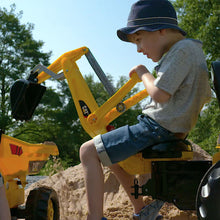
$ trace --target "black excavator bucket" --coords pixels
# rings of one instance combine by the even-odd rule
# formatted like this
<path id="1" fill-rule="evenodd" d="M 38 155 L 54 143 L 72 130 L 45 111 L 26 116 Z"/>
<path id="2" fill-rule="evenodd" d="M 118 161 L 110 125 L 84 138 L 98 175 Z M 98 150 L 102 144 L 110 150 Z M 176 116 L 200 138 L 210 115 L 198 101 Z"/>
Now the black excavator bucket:
<path id="1" fill-rule="evenodd" d="M 21 79 L 15 81 L 15 82 L 12 86 L 10 91 L 10 95 L 12 114 L 13 118 L 17 120 L 30 120 L 33 114 L 43 95 L 46 89 L 46 87 L 36 83 L 29 80 Z"/>

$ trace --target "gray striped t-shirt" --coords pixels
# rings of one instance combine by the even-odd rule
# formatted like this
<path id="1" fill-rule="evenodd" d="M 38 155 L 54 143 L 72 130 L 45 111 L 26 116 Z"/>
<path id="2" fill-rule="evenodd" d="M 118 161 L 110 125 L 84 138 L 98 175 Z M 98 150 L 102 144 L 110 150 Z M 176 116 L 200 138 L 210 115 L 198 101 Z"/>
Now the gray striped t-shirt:
<path id="1" fill-rule="evenodd" d="M 165 56 L 161 59 L 160 64 L 156 67 L 157 77 L 154 83 L 157 87 L 165 91 L 171 95 L 170 99 L 165 103 L 158 103 L 152 100 L 152 102 L 143 109 L 143 113 L 146 114 L 162 126 L 172 132 L 177 133 L 188 133 L 195 125 L 199 114 L 204 104 L 210 100 L 211 96 L 211 91 L 208 79 L 208 72 L 204 54 L 202 50 L 202 44 L 200 41 L 191 39 L 184 39 L 174 44 Z"/>

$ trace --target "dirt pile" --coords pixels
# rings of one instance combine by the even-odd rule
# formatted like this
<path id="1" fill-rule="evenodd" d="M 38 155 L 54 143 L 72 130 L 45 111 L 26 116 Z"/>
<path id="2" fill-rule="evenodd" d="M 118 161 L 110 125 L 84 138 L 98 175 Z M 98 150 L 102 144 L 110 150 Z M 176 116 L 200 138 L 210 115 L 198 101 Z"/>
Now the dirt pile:
<path id="1" fill-rule="evenodd" d="M 83 172 L 81 164 L 69 168 L 50 177 L 41 180 L 36 183 L 32 184 L 26 191 L 26 195 L 28 195 L 29 191 L 34 188 L 42 185 L 51 187 L 57 192 L 59 199 L 60 204 L 61 220 L 81 220 L 85 219 L 87 211 L 86 200 L 86 195 L 83 177 Z M 105 178 L 105 192 L 104 196 L 105 206 L 104 212 L 106 217 L 110 220 L 116 220 L 131 219 L 132 214 L 133 212 L 131 204 L 126 194 L 114 176 L 108 168 L 104 168 Z M 187 212 L 179 210 L 175 206 L 171 204 L 165 203 L 160 212 L 164 217 L 164 219 L 177 220 L 196 220 L 197 218 L 195 212 L 187 211 Z M 195 151 L 195 159 L 210 159 L 209 155 L 196 145 L 192 145 Z M 146 203 L 150 203 L 152 199 L 146 196 L 145 199 Z"/>

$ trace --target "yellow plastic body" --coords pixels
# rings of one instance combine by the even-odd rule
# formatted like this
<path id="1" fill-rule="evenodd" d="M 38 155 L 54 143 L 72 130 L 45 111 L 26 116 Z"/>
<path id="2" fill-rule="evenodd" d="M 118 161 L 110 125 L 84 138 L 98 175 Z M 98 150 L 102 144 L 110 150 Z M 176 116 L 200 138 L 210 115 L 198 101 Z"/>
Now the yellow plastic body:
<path id="1" fill-rule="evenodd" d="M 220 160 L 220 152 L 218 152 L 214 154 L 213 157 L 213 164 L 214 164 Z"/>
<path id="2" fill-rule="evenodd" d="M 217 140 L 217 146 L 216 147 L 219 151 L 213 155 L 213 164 L 214 164 L 220 160 L 220 133 L 219 136 Z"/>
<path id="3" fill-rule="evenodd" d="M 141 153 L 139 153 L 126 159 L 127 160 L 122 161 L 119 163 L 122 168 L 128 173 L 132 175 L 139 174 L 150 174 L 152 165 L 151 166 L 152 161 L 168 161 L 187 160 L 191 160 L 193 157 L 193 152 L 182 152 L 182 157 L 180 158 L 163 158 L 147 159 L 143 158 Z"/>
<path id="4" fill-rule="evenodd" d="M 56 145 L 38 144 L 31 144 L 3 134 L 1 135 L 0 150 L 0 171 L 4 179 L 4 184 L 6 189 L 6 193 L 9 203 L 10 208 L 16 207 L 24 202 L 24 188 L 26 184 L 26 175 L 36 173 L 34 169 L 30 170 L 30 164 L 42 162 L 48 160 L 49 155 L 54 155 L 54 156 L 59 154 L 58 149 Z"/>
<path id="5" fill-rule="evenodd" d="M 81 56 L 86 54 L 90 50 L 86 47 L 82 47 L 75 50 L 65 53 L 49 66 L 48 69 L 56 73 L 63 71 L 68 83 L 77 111 L 80 121 L 85 131 L 92 137 L 97 136 L 95 135 L 106 133 L 108 129 L 106 129 L 110 122 L 111 122 L 122 114 L 124 112 L 117 112 L 116 105 L 122 101 L 122 100 L 140 80 L 137 74 L 132 74 L 130 78 L 126 84 L 122 87 L 111 97 L 101 106 L 98 106 L 95 100 L 76 63 L 76 62 Z M 151 160 L 147 159 L 143 159 L 140 154 L 137 154 L 120 163 L 120 164 L 128 173 L 133 174 L 138 174 L 147 173 L 151 172 Z M 126 110 L 133 106 L 139 102 L 143 99 L 147 97 L 147 92 L 144 88 L 144 90 L 123 101 Z M 183 152 L 182 157 L 180 158 L 175 158 L 172 160 L 188 160 L 193 158 L 193 152 Z M 40 83 L 44 81 L 50 77 L 47 73 L 43 72 L 38 76 L 38 82 Z M 170 158 L 164 159 L 159 158 L 154 160 L 171 160 Z M 79 104 L 83 101 L 84 105 Z"/>

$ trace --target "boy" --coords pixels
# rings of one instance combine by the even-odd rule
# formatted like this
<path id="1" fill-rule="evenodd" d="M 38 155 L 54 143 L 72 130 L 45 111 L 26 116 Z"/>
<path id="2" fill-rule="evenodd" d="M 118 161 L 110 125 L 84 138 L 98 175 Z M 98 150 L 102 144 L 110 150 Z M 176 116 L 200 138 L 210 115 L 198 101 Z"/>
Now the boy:
<path id="1" fill-rule="evenodd" d="M 127 27 L 121 29 L 117 31 L 117 35 L 121 40 L 134 43 L 137 47 L 137 52 L 142 53 L 155 62 L 161 61 L 156 68 L 157 76 L 156 80 L 145 66 L 139 65 L 131 69 L 130 75 L 136 73 L 142 81 L 148 93 L 152 97 L 152 102 L 144 108 L 143 115 L 138 116 L 139 123 L 132 126 L 124 126 L 103 135 L 98 135 L 93 139 L 83 144 L 80 149 L 80 158 L 84 170 L 85 180 L 85 185 L 87 190 L 88 210 L 88 220 L 97 220 L 106 219 L 103 217 L 103 191 L 104 180 L 101 164 L 110 168 L 123 186 L 129 197 L 134 208 L 134 219 L 145 220 L 150 218 L 145 215 L 149 210 L 146 208 L 142 198 L 135 199 L 131 194 L 131 187 L 133 184 L 133 177 L 126 173 L 117 163 L 140 151 L 149 146 L 159 142 L 177 139 L 184 139 L 195 124 L 201 109 L 205 103 L 209 101 L 211 93 L 209 85 L 207 69 L 205 60 L 201 46 L 201 42 L 190 39 L 185 39 L 186 34 L 178 25 L 175 10 L 172 5 L 168 0 L 141 0 L 132 5 L 128 20 Z"/>
<path id="2" fill-rule="evenodd" d="M 10 211 L 8 203 L 6 196 L 5 190 L 3 182 L 3 179 L 0 172 L 0 220 L 11 220 Z"/>

